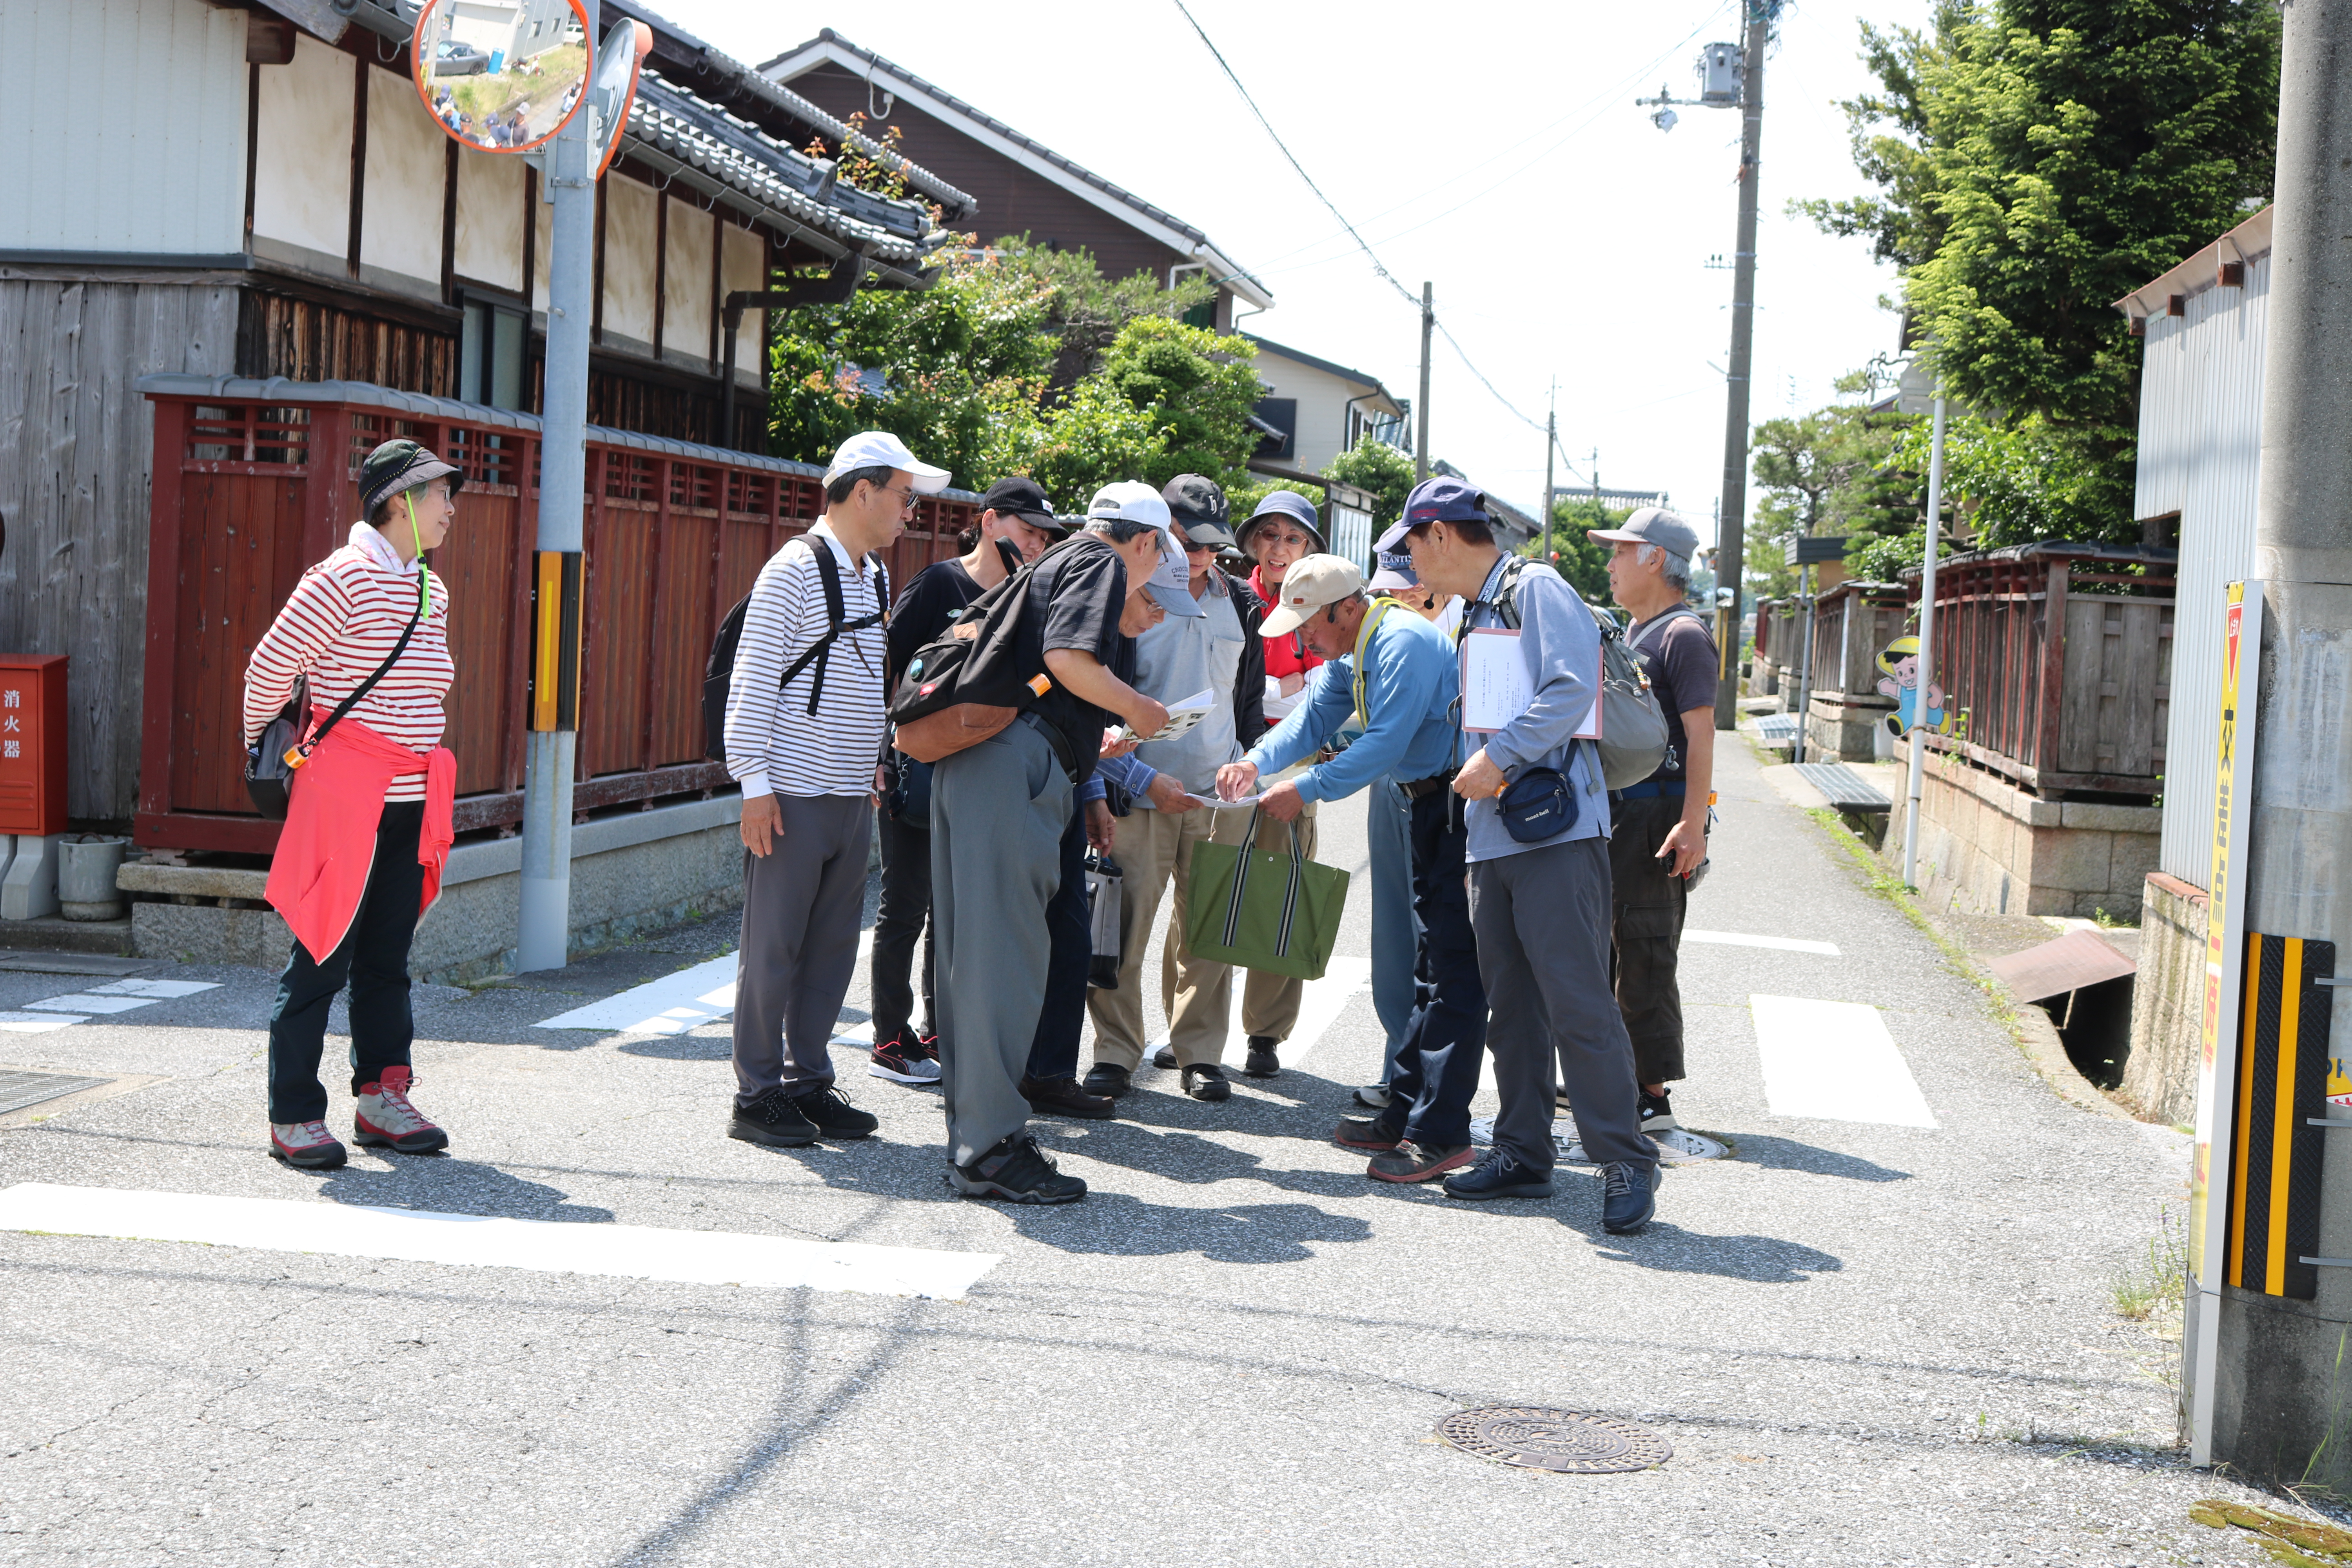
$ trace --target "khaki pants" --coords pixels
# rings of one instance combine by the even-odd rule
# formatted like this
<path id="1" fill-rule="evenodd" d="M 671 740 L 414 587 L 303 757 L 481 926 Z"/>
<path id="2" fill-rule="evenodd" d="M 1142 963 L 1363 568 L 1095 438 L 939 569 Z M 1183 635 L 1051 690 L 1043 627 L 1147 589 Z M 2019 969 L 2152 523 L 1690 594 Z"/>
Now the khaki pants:
<path id="1" fill-rule="evenodd" d="M 1300 1013 L 1305 982 L 1299 978 L 1251 970 L 1244 988 L 1243 1027 L 1245 1036 L 1267 1037 L 1277 1042 L 1286 1040 L 1296 1026 Z M 1261 816 L 1256 847 L 1286 857 L 1290 851 L 1289 825 Z M 1311 860 L 1318 847 L 1317 803 L 1307 803 L 1296 824 L 1302 852 Z M 1246 826 L 1247 813 L 1222 812 L 1219 816 L 1239 817 Z"/>
<path id="2" fill-rule="evenodd" d="M 1205 840 L 1238 846 L 1248 825 L 1247 812 L 1199 810 L 1177 816 L 1141 808 L 1117 821 L 1113 857 L 1122 871 L 1121 968 L 1116 990 L 1090 989 L 1087 1003 L 1095 1031 L 1094 1060 L 1136 1070 L 1146 1043 L 1142 981 L 1150 937 L 1163 896 L 1172 886 L 1174 904 L 1159 970 L 1163 1010 L 1171 1022 L 1171 1039 L 1181 1066 L 1220 1062 L 1231 1026 L 1231 970 L 1223 963 L 1193 960 L 1184 952 L 1185 900 L 1192 848 Z"/>

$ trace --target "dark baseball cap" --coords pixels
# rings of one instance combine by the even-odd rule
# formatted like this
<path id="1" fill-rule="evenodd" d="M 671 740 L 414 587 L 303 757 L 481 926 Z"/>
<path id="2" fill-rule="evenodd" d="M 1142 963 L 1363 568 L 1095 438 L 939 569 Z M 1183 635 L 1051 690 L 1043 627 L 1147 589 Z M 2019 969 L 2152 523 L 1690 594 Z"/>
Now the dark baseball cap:
<path id="1" fill-rule="evenodd" d="M 451 477 L 450 493 L 454 496 L 465 481 L 463 473 L 411 438 L 396 438 L 378 445 L 362 462 L 360 468 L 361 516 L 365 519 L 383 500 L 446 475 Z"/>
<path id="2" fill-rule="evenodd" d="M 1234 546 L 1236 541 L 1229 523 L 1229 501 L 1221 487 L 1204 476 L 1191 473 L 1180 475 L 1165 487 L 1162 493 L 1174 522 L 1183 527 L 1189 542 L 1223 549 Z"/>
<path id="3" fill-rule="evenodd" d="M 1016 517 L 1030 525 L 1060 534 L 1068 532 L 1068 525 L 1055 514 L 1052 505 L 1038 483 L 1026 476 L 1007 476 L 993 483 L 983 499 L 983 509 Z"/>
<path id="4" fill-rule="evenodd" d="M 1483 492 L 1457 479 L 1438 475 L 1422 482 L 1410 493 L 1401 520 L 1384 531 L 1375 546 L 1381 552 L 1391 552 L 1403 548 L 1403 542 L 1413 530 L 1434 521 L 1491 521 Z"/>

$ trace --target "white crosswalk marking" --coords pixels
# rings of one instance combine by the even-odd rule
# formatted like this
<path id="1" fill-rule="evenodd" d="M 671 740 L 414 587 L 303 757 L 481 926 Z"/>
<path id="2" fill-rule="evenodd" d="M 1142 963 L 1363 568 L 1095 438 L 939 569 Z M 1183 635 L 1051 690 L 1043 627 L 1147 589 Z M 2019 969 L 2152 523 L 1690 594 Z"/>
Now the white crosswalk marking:
<path id="1" fill-rule="evenodd" d="M 1824 942 L 1685 928 L 1681 938 L 1686 942 L 1739 946 L 1840 956 L 1840 950 L 1835 944 Z"/>
<path id="2" fill-rule="evenodd" d="M 1304 984 L 1298 1021 L 1277 1054 L 1285 1068 L 1298 1067 L 1344 1009 L 1350 998 L 1370 984 L 1370 961 L 1360 958 L 1335 956 L 1329 960 L 1324 976 Z M 1246 1053 L 1245 1037 L 1239 1026 L 1242 977 L 1237 972 L 1234 981 L 1233 1018 L 1222 1059 L 1229 1068 L 1237 1067 Z M 1146 1056 L 1168 1042 L 1165 1034 L 1151 1042 Z"/>
<path id="3" fill-rule="evenodd" d="M 1769 1107 L 1774 1115 L 1935 1128 L 1937 1124 L 1876 1007 L 1864 1005 L 1756 994 L 1750 998 Z"/>
<path id="4" fill-rule="evenodd" d="M 89 1021 L 92 1016 L 121 1014 L 169 1000 L 219 988 L 218 983 L 122 979 L 79 992 L 25 1003 L 22 1009 L 0 1012 L 0 1031 L 32 1034 L 46 1033 Z"/>
<path id="5" fill-rule="evenodd" d="M 589 1029 L 622 1035 L 682 1035 L 698 1026 L 729 1018 L 733 1010 L 738 966 L 737 955 L 730 953 L 539 1022 L 534 1027 L 551 1029 Z M 866 972 L 870 960 L 874 931 L 869 928 L 860 935 L 855 973 Z M 864 1037 L 851 1043 L 871 1045 L 870 1025 L 866 1026 Z"/>

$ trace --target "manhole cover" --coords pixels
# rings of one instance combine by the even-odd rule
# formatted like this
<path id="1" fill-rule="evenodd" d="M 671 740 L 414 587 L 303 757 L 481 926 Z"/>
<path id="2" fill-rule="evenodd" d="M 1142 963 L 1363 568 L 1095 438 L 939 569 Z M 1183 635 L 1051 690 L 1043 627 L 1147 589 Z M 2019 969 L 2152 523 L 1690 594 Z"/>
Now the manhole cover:
<path id="1" fill-rule="evenodd" d="M 67 1095 L 111 1083 L 110 1079 L 46 1074 L 22 1069 L 0 1068 L 0 1115 Z"/>
<path id="2" fill-rule="evenodd" d="M 1562 1473 L 1612 1473 L 1639 1471 L 1654 1468 L 1672 1457 L 1671 1446 L 1659 1435 L 1630 1423 L 1553 1408 L 1533 1407 L 1485 1407 L 1458 1412 L 1441 1421 L 1436 1433 L 1451 1446 L 1479 1458 L 1504 1464 Z"/>

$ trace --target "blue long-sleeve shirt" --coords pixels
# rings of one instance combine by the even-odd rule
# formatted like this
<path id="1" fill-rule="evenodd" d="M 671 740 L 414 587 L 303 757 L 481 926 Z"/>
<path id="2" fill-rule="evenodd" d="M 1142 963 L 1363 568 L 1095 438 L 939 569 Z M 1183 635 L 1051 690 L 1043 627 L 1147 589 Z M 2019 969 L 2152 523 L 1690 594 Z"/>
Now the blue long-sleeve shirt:
<path id="1" fill-rule="evenodd" d="M 1098 760 L 1095 773 L 1078 787 L 1077 797 L 1081 803 L 1107 798 L 1106 778 L 1115 780 L 1134 795 L 1141 797 L 1158 776 L 1158 772 L 1143 763 L 1133 752 L 1120 757 Z"/>
<path id="2" fill-rule="evenodd" d="M 1471 862 L 1494 859 L 1555 844 L 1610 834 L 1609 802 L 1593 747 L 1573 743 L 1573 732 L 1590 712 L 1600 689 L 1601 635 L 1591 610 L 1551 566 L 1532 563 L 1524 568 L 1516 592 L 1519 626 L 1518 649 L 1528 668 L 1535 696 L 1528 708 L 1501 731 L 1484 735 L 1464 733 L 1465 755 L 1482 745 L 1488 758 L 1512 781 L 1532 767 L 1552 768 L 1567 773 L 1577 806 L 1577 819 L 1567 831 L 1538 843 L 1522 843 L 1509 837 L 1494 799 L 1473 801 L 1466 813 L 1466 858 Z M 1502 625 L 1496 604 L 1506 560 L 1497 560 L 1475 599 L 1465 608 L 1465 629 Z"/>
<path id="3" fill-rule="evenodd" d="M 1434 775 L 1454 764 L 1456 735 L 1454 710 L 1460 679 L 1452 647 L 1442 632 L 1411 609 L 1392 608 L 1384 615 L 1354 656 L 1319 666 L 1297 709 L 1245 755 L 1265 778 L 1327 745 L 1353 715 L 1354 658 L 1363 659 L 1366 723 L 1363 734 L 1335 758 L 1304 770 L 1294 782 L 1304 802 L 1344 798 L 1386 774 L 1405 783 Z"/>

